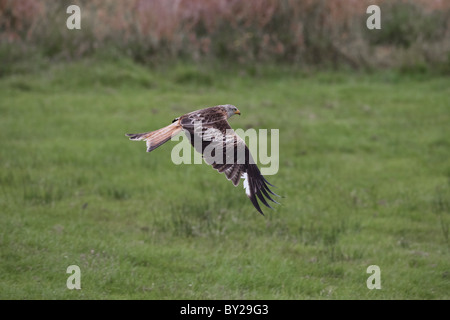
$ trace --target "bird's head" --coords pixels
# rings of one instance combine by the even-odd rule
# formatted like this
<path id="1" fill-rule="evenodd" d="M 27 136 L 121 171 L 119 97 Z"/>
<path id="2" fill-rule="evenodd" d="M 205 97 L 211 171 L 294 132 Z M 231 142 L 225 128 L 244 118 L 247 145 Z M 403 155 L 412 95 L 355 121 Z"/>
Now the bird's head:
<path id="1" fill-rule="evenodd" d="M 240 115 L 241 114 L 239 110 L 233 105 L 228 104 L 226 105 L 222 105 L 222 106 L 227 113 L 227 118 L 229 118 L 236 114 Z"/>

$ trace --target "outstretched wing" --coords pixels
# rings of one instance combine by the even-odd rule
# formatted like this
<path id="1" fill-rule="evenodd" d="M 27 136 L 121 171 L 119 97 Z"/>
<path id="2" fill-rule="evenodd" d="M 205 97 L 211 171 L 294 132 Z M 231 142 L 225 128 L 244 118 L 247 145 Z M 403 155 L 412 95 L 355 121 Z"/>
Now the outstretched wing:
<path id="1" fill-rule="evenodd" d="M 227 120 L 227 115 L 221 108 L 217 107 L 212 107 L 204 109 L 198 110 L 186 114 L 180 117 L 180 124 L 185 128 L 191 128 L 200 124 L 203 126 L 209 126 L 207 125 L 213 126 L 215 123 L 220 122 L 218 125 L 220 127 L 223 121 L 229 126 Z"/>
<path id="2" fill-rule="evenodd" d="M 244 177 L 244 188 L 247 195 L 258 212 L 263 213 L 258 202 L 258 198 L 266 206 L 271 208 L 266 199 L 266 198 L 275 203 L 279 203 L 271 198 L 270 194 L 278 196 L 269 189 L 268 185 L 273 186 L 264 177 L 255 163 L 245 142 L 236 134 L 227 121 L 225 115 L 220 118 L 219 113 L 212 112 L 211 114 L 198 114 L 192 113 L 192 116 L 181 119 L 182 126 L 191 143 L 197 151 L 201 153 L 206 162 L 219 172 L 224 173 L 227 179 L 231 181 L 236 187 L 239 183 L 240 179 Z"/>

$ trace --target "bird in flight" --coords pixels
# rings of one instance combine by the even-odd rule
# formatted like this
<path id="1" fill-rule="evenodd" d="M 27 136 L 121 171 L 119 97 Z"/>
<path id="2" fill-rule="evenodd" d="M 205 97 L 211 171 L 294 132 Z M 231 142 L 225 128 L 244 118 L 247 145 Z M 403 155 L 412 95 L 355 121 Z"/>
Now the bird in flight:
<path id="1" fill-rule="evenodd" d="M 269 189 L 268 185 L 272 186 L 261 173 L 253 159 L 251 154 L 243 139 L 238 136 L 231 127 L 227 120 L 231 117 L 236 114 L 240 115 L 240 111 L 235 106 L 228 104 L 226 105 L 220 105 L 191 112 L 174 119 L 170 125 L 155 131 L 135 134 L 125 134 L 130 140 L 139 141 L 146 141 L 147 148 L 147 152 L 150 152 L 163 144 L 182 131 L 186 134 L 190 141 L 196 151 L 201 153 L 206 163 L 210 165 L 220 173 L 224 173 L 227 179 L 232 181 L 234 186 L 238 186 L 240 179 L 244 179 L 243 186 L 248 197 L 259 213 L 263 214 L 257 199 L 258 199 L 267 207 L 272 209 L 266 199 L 278 204 L 269 194 L 279 196 Z"/>

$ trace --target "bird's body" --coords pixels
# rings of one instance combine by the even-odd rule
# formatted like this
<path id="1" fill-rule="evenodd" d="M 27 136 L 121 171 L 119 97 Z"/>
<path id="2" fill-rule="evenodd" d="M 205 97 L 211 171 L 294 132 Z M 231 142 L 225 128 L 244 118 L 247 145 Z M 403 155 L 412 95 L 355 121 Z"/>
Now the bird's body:
<path id="1" fill-rule="evenodd" d="M 257 198 L 267 207 L 271 208 L 265 198 L 277 203 L 269 194 L 276 195 L 268 188 L 267 184 L 271 185 L 261 174 L 259 169 L 254 162 L 249 150 L 242 139 L 236 134 L 229 124 L 227 120 L 235 114 L 240 114 L 239 110 L 234 105 L 220 105 L 190 112 L 173 120 L 172 124 L 158 130 L 139 134 L 126 134 L 132 140 L 142 140 L 147 142 L 147 152 L 152 151 L 169 140 L 175 135 L 182 131 L 187 135 L 195 149 L 202 154 L 206 162 L 219 172 L 224 174 L 237 187 L 241 178 L 244 178 L 244 188 L 247 195 L 257 210 L 262 214 L 263 213 L 258 203 Z"/>

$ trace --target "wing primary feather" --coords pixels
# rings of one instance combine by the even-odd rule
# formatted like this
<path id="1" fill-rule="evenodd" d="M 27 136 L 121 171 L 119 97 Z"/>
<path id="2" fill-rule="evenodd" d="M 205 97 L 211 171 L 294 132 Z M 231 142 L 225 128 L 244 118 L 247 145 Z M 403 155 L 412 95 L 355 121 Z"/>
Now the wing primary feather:
<path id="1" fill-rule="evenodd" d="M 247 177 L 248 175 L 248 180 L 250 191 L 250 195 L 248 196 L 250 199 L 252 203 L 257 210 L 259 212 L 263 215 L 264 215 L 260 207 L 255 194 L 257 191 L 253 175 L 253 170 L 248 170 Z"/>
<path id="2" fill-rule="evenodd" d="M 279 204 L 278 202 L 271 198 L 269 194 L 267 192 L 265 188 L 262 188 L 261 190 L 265 197 L 272 201 L 273 202 L 277 204 Z"/>
<path id="3" fill-rule="evenodd" d="M 273 186 L 275 185 L 269 183 L 263 175 L 260 176 L 263 177 L 264 182 L 263 183 L 264 188 L 268 191 L 275 196 L 279 197 L 280 198 L 282 197 L 278 195 L 276 193 L 269 189 L 269 188 L 266 184 L 266 183 L 276 188 L 276 186 Z"/>
<path id="4" fill-rule="evenodd" d="M 250 197 L 249 195 L 249 198 L 254 206 L 257 210 L 258 212 L 264 216 L 264 214 L 261 209 L 257 201 L 254 192 L 253 195 L 252 193 Z"/>
<path id="5" fill-rule="evenodd" d="M 263 195 L 262 196 L 260 189 L 257 193 L 256 191 L 256 194 L 261 201 L 264 205 L 271 209 L 273 209 L 267 202 Z"/>
<path id="6" fill-rule="evenodd" d="M 267 180 L 263 175 L 261 175 L 264 181 L 268 184 L 273 187 L 277 187 L 273 185 L 269 182 Z"/>
<path id="7" fill-rule="evenodd" d="M 275 196 L 280 197 L 282 196 L 280 196 L 272 191 L 271 191 L 267 185 L 263 183 L 263 187 L 270 193 Z"/>

